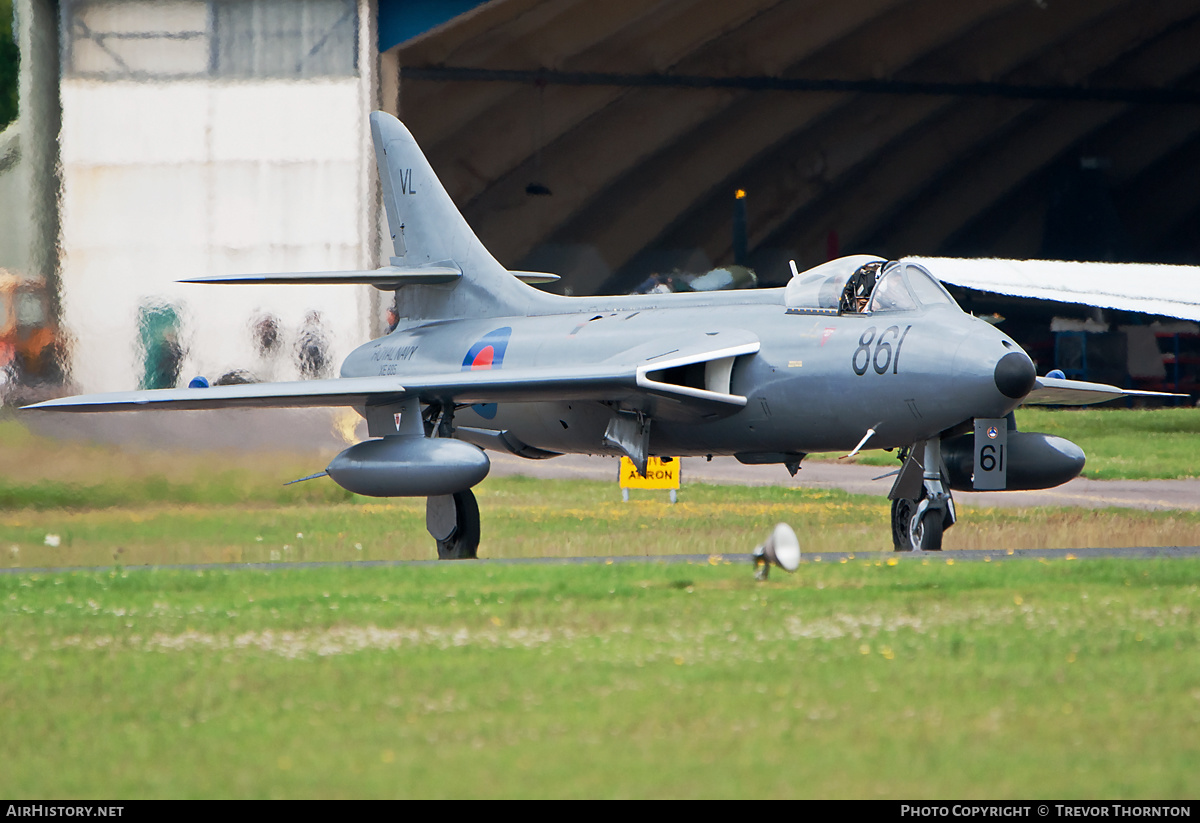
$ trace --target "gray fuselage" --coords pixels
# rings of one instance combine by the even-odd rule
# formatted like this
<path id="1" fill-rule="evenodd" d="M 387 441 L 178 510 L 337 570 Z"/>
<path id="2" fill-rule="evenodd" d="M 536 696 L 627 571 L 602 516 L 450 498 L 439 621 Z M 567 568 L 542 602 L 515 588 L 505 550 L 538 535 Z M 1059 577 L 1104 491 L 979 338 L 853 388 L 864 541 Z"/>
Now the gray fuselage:
<path id="1" fill-rule="evenodd" d="M 787 310 L 783 288 L 706 294 L 646 295 L 553 299 L 541 315 L 448 320 L 405 326 L 356 350 L 343 364 L 342 377 L 393 376 L 400 378 L 474 368 L 585 367 L 626 358 L 631 350 L 672 352 L 674 340 L 739 329 L 761 341 L 759 352 L 736 358 L 730 379 L 730 392 L 747 398 L 744 408 L 712 420 L 653 419 L 649 452 L 662 455 L 801 453 L 852 449 L 872 427 L 876 432 L 865 448 L 894 448 L 932 437 L 974 417 L 1003 417 L 1021 402 L 1002 392 L 997 367 L 1005 356 L 1022 350 L 1006 335 L 948 302 L 905 310 L 841 314 Z M 604 443 L 605 428 L 618 409 L 614 403 L 575 401 L 466 406 L 456 412 L 455 425 L 510 432 L 526 444 L 552 453 L 619 454 Z M 489 336 L 504 343 L 481 356 L 478 344 Z"/>

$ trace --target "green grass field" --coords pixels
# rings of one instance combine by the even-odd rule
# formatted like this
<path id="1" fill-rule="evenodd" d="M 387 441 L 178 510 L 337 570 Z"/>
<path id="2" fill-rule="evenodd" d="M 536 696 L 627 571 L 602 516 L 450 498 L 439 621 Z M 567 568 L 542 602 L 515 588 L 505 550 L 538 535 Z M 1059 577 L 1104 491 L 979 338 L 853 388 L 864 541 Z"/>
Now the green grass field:
<path id="1" fill-rule="evenodd" d="M 885 500 L 830 491 L 686 485 L 674 507 L 652 493 L 623 505 L 614 483 L 490 478 L 477 488 L 485 529 L 481 555 L 491 558 L 711 554 L 707 563 L 544 566 L 462 562 L 399 567 L 143 570 L 139 564 L 431 558 L 422 501 L 377 501 L 348 495 L 329 482 L 278 485 L 312 470 L 315 454 L 158 454 L 43 440 L 10 421 L 0 423 L 0 567 L 77 567 L 79 571 L 0 573 L 0 718 L 0 795 L 25 798 L 252 797 L 608 797 L 1192 798 L 1200 759 L 1200 657 L 1197 653 L 1199 559 L 968 562 L 953 549 L 1200 544 L 1200 513 L 972 508 L 947 535 L 945 557 L 897 559 L 890 551 Z M 781 519 L 796 527 L 805 551 L 855 551 L 845 563 L 809 562 L 762 585 L 722 556 L 747 553 Z M 1140 417 L 1114 417 L 1119 444 L 1166 437 L 1173 452 L 1197 449 L 1190 429 L 1144 433 Z"/>
<path id="2" fill-rule="evenodd" d="M 484 532 L 481 558 L 591 557 L 617 555 L 721 554 L 748 553 L 781 520 L 796 529 L 805 552 L 891 552 L 888 500 L 830 490 L 688 485 L 677 505 L 669 505 L 661 493 L 623 504 L 614 485 L 596 481 L 562 481 L 551 484 L 523 478 L 487 479 L 477 490 Z M 433 542 L 425 530 L 424 502 L 420 500 L 355 501 L 316 505 L 137 505 L 94 509 L 0 510 L 0 566 L 35 568 L 124 565 L 290 561 L 421 560 L 435 557 Z M 1200 545 L 1200 512 L 1169 511 L 981 508 L 962 506 L 959 523 L 945 533 L 946 550 Z"/>
<path id="3" fill-rule="evenodd" d="M 1018 427 L 1023 431 L 1042 432 L 1061 436 L 1080 444 L 1088 458 L 1082 476 L 1100 480 L 1133 479 L 1174 479 L 1200 476 L 1200 408 L 1183 407 L 1155 409 L 1090 408 L 1050 410 L 1041 408 L 1019 409 L 1016 414 Z M 895 466 L 897 458 L 885 452 L 875 450 L 856 457 L 856 461 L 872 465 Z M 836 459 L 838 454 L 810 455 L 810 459 Z"/>
<path id="4" fill-rule="evenodd" d="M 395 568 L 340 567 L 283 571 L 125 571 L 0 576 L 0 691 L 5 743 L 0 749 L 0 795 L 26 797 L 552 797 L 1189 798 L 1200 766 L 1200 659 L 1197 655 L 1200 563 L 1194 560 L 954 563 L 880 557 L 806 566 L 758 585 L 745 565 L 631 564 L 543 567 L 464 563 Z"/>

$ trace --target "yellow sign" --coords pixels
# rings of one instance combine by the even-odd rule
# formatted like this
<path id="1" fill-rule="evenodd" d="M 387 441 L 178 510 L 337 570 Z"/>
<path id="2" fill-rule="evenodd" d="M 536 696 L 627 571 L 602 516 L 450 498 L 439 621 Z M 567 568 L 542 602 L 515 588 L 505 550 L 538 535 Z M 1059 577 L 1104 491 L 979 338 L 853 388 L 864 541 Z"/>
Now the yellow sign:
<path id="1" fill-rule="evenodd" d="M 649 457 L 645 478 L 638 473 L 634 464 L 629 458 L 622 456 L 620 466 L 619 487 L 623 489 L 680 489 L 681 461 L 676 457 Z"/>

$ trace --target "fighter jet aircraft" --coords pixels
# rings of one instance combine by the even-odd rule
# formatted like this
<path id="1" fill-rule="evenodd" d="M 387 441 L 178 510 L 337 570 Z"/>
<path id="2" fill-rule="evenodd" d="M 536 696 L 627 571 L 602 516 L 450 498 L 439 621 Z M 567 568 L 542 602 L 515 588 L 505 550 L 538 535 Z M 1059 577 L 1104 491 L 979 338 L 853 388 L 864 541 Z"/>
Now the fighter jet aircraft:
<path id="1" fill-rule="evenodd" d="M 386 113 L 375 112 L 370 123 L 395 256 L 380 270 L 231 276 L 189 281 L 211 283 L 361 283 L 396 292 L 400 319 L 394 331 L 355 349 L 334 379 L 83 395 L 48 401 L 26 408 L 70 412 L 247 407 L 351 406 L 366 418 L 370 439 L 344 450 L 319 474 L 361 495 L 427 497 L 427 526 L 441 558 L 475 558 L 480 540 L 480 515 L 471 489 L 488 475 L 490 449 L 539 460 L 566 453 L 626 455 L 644 470 L 649 455 L 732 455 L 745 464 L 781 464 L 794 475 L 807 453 L 891 448 L 901 460 L 890 495 L 893 540 L 896 550 L 940 550 L 943 531 L 956 521 L 951 490 L 1051 488 L 1077 475 L 1085 462 L 1081 449 L 1060 437 L 1016 431 L 1012 412 L 1023 404 L 1089 404 L 1139 392 L 1036 375 L 1033 362 L 1016 343 L 992 326 L 963 312 L 933 274 L 920 264 L 856 255 L 797 272 L 785 288 L 678 294 L 572 297 L 549 294 L 523 282 L 547 278 L 535 273 L 509 271 L 492 257 L 460 214 L 406 127 Z"/>

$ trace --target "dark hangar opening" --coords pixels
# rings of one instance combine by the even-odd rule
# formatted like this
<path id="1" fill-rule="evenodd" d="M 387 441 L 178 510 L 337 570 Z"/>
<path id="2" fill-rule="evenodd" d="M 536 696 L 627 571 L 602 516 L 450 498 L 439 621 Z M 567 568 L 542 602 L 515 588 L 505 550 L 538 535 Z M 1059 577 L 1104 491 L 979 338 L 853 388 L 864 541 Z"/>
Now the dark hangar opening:
<path id="1" fill-rule="evenodd" d="M 1035 257 L 1181 263 L 1200 263 L 1200 17 L 1200 0 L 1146 4 L 1128 0 L 1004 0 L 967 4 L 941 0 L 858 0 L 835 4 L 815 0 L 580 4 L 566 0 L 492 0 L 384 52 L 384 106 L 405 118 L 465 215 L 500 260 L 511 268 L 555 270 L 574 294 L 628 291 L 652 272 L 697 271 L 734 262 L 734 191 L 746 190 L 746 259 L 766 285 L 786 281 L 790 257 L 803 268 L 842 254 Z"/>

